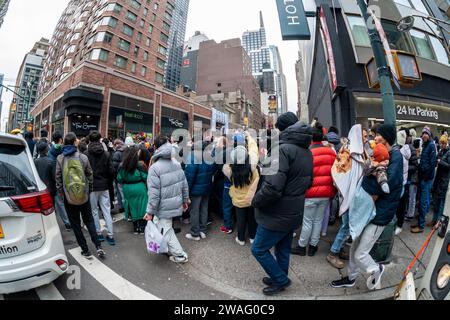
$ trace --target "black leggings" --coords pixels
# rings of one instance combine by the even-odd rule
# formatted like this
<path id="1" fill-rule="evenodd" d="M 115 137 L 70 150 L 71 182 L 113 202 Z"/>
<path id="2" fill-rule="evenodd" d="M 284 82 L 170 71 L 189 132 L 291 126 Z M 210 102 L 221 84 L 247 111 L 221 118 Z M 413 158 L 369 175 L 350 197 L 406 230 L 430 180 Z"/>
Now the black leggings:
<path id="1" fill-rule="evenodd" d="M 245 241 L 246 228 L 248 225 L 248 230 L 250 239 L 255 239 L 257 227 L 257 224 L 255 218 L 254 210 L 251 206 L 246 208 L 236 208 L 237 224 L 238 237 L 239 241 Z"/>

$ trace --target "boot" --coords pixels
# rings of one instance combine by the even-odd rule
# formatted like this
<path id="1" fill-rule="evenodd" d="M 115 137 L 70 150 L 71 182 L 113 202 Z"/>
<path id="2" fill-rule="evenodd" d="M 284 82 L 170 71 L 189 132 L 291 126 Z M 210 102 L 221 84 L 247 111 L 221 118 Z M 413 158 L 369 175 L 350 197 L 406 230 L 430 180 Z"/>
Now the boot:
<path id="1" fill-rule="evenodd" d="M 146 227 L 147 221 L 146 221 L 142 219 L 143 220 L 139 220 L 140 226 L 139 224 L 139 229 L 140 233 L 144 234 L 145 233 L 145 229 Z"/>
<path id="2" fill-rule="evenodd" d="M 344 267 L 344 262 L 339 259 L 339 255 L 332 252 L 329 252 L 329 253 L 326 258 L 329 263 L 334 267 L 338 269 L 343 269 Z"/>
<path id="3" fill-rule="evenodd" d="M 309 245 L 308 250 L 308 256 L 312 257 L 315 256 L 315 255 L 318 250 L 318 246 Z"/>
<path id="4" fill-rule="evenodd" d="M 135 235 L 138 235 L 139 233 L 139 224 L 138 226 L 139 222 L 137 221 L 133 221 L 133 230 Z"/>
<path id="5" fill-rule="evenodd" d="M 349 259 L 349 253 L 347 252 L 343 249 L 342 249 L 339 254 L 339 258 L 342 260 L 344 260 L 348 261 Z"/>

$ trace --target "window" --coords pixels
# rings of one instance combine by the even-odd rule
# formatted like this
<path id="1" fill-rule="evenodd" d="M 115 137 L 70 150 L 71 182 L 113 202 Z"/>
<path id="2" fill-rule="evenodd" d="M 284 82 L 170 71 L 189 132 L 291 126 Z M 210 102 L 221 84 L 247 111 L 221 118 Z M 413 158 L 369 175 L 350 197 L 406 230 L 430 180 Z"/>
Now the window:
<path id="1" fill-rule="evenodd" d="M 123 69 L 126 69 L 127 65 L 128 59 L 125 58 L 121 56 L 117 55 L 115 56 L 114 65 L 116 66 Z"/>
<path id="2" fill-rule="evenodd" d="M 148 61 L 149 53 L 146 51 L 145 51 L 143 56 L 143 60 L 146 61 Z"/>
<path id="3" fill-rule="evenodd" d="M 157 72 L 155 74 L 155 81 L 159 83 L 163 84 L 164 80 L 164 76 L 161 74 Z"/>
<path id="4" fill-rule="evenodd" d="M 67 60 L 63 63 L 62 68 L 70 67 L 72 62 L 72 59 L 69 59 Z"/>
<path id="5" fill-rule="evenodd" d="M 138 21 L 137 20 L 137 15 L 131 12 L 132 11 L 127 11 L 126 18 L 131 21 L 134 22 Z"/>
<path id="6" fill-rule="evenodd" d="M 145 7 L 143 13 L 146 18 L 148 14 L 148 9 L 146 8 Z"/>
<path id="7" fill-rule="evenodd" d="M 416 10 L 427 14 L 429 13 L 422 0 L 393 0 L 397 3 L 406 6 L 410 8 L 416 9 Z"/>
<path id="8" fill-rule="evenodd" d="M 71 45 L 66 52 L 66 54 L 69 54 L 75 52 L 76 47 L 75 45 Z"/>
<path id="9" fill-rule="evenodd" d="M 77 33 L 73 34 L 73 35 L 70 40 L 71 41 L 78 40 L 80 37 L 80 33 Z"/>
<path id="10" fill-rule="evenodd" d="M 95 40 L 97 42 L 102 42 L 110 44 L 112 42 L 113 34 L 112 34 L 108 32 L 99 32 L 96 37 Z"/>
<path id="11" fill-rule="evenodd" d="M 151 39 L 147 37 L 146 40 L 146 46 L 149 47 L 150 45 Z"/>
<path id="12" fill-rule="evenodd" d="M 126 24 L 124 24 L 122 32 L 127 35 L 131 37 L 133 36 L 134 29 L 128 25 Z"/>
<path id="13" fill-rule="evenodd" d="M 390 22 L 382 21 L 382 25 L 387 37 L 389 44 L 390 48 L 394 50 L 398 50 L 405 51 L 410 53 L 414 53 L 412 49 L 412 47 L 405 33 L 400 32 L 396 29 L 396 25 L 395 24 Z"/>
<path id="14" fill-rule="evenodd" d="M 165 67 L 165 61 L 159 58 L 158 57 L 156 63 L 157 67 L 158 67 L 162 69 L 166 68 Z"/>
<path id="15" fill-rule="evenodd" d="M 152 22 L 155 22 L 156 20 L 156 14 L 152 14 Z"/>
<path id="16" fill-rule="evenodd" d="M 149 25 L 148 30 L 149 33 L 152 33 L 153 29 L 153 26 L 151 25 Z"/>
<path id="17" fill-rule="evenodd" d="M 170 25 L 164 21 L 163 22 L 163 29 L 168 32 L 170 32 Z"/>
<path id="18" fill-rule="evenodd" d="M 162 55 L 166 55 L 167 54 L 167 50 L 164 46 L 160 45 L 159 44 L 158 52 L 162 54 Z"/>
<path id="19" fill-rule="evenodd" d="M 140 22 L 140 27 L 143 28 L 145 24 L 145 21 L 141 19 Z"/>
<path id="20" fill-rule="evenodd" d="M 160 35 L 160 40 L 165 43 L 167 44 L 169 39 L 169 37 L 165 34 L 161 32 Z"/>
<path id="21" fill-rule="evenodd" d="M 132 73 L 136 73 L 137 65 L 137 63 L 136 62 L 132 62 L 131 69 L 131 71 Z"/>
<path id="22" fill-rule="evenodd" d="M 447 55 L 446 51 L 443 45 L 439 39 L 433 36 L 429 36 L 430 40 L 436 56 L 438 62 L 448 65 L 450 65 L 448 56 Z"/>
<path id="23" fill-rule="evenodd" d="M 101 19 L 94 23 L 93 28 L 93 30 L 98 29 L 96 28 L 100 25 L 102 26 L 107 25 L 113 28 L 115 28 L 117 24 L 117 19 L 113 17 L 105 17 Z"/>
<path id="24" fill-rule="evenodd" d="M 75 27 L 75 30 L 81 29 L 84 25 L 84 21 L 80 21 L 80 23 L 79 21 Z"/>
<path id="25" fill-rule="evenodd" d="M 165 14 L 165 18 L 169 20 L 173 19 L 172 18 L 172 15 L 168 12 L 166 10 Z"/>
<path id="26" fill-rule="evenodd" d="M 142 66 L 141 71 L 141 76 L 145 76 L 147 71 L 147 68 L 144 66 Z"/>
<path id="27" fill-rule="evenodd" d="M 428 59 L 434 59 L 433 51 L 431 47 L 431 45 L 425 33 L 416 30 L 412 30 L 411 29 L 410 34 L 415 45 L 415 46 L 418 56 Z"/>
<path id="28" fill-rule="evenodd" d="M 143 33 L 139 32 L 138 33 L 136 40 L 139 44 L 140 43 L 142 38 L 142 34 Z"/>
<path id="29" fill-rule="evenodd" d="M 115 3 L 111 3 L 109 4 L 108 5 L 106 11 L 112 11 L 118 14 L 120 13 L 123 7 L 119 4 Z"/>
<path id="30" fill-rule="evenodd" d="M 94 60 L 107 61 L 108 59 L 109 52 L 105 50 L 101 49 L 93 49 L 91 52 L 89 60 Z"/>
<path id="31" fill-rule="evenodd" d="M 155 12 L 156 11 L 157 11 L 159 7 L 159 4 L 157 3 L 155 3 L 153 8 Z"/>
<path id="32" fill-rule="evenodd" d="M 139 10 L 141 6 L 141 5 L 138 1 L 134 0 L 130 0 L 130 3 L 133 8 L 137 10 Z"/>
<path id="33" fill-rule="evenodd" d="M 119 39 L 118 43 L 118 47 L 122 50 L 127 52 L 131 49 L 130 48 L 131 43 L 123 39 Z"/>
<path id="34" fill-rule="evenodd" d="M 133 52 L 134 56 L 135 57 L 137 58 L 139 54 L 139 47 L 136 46 L 134 49 L 134 54 Z"/>

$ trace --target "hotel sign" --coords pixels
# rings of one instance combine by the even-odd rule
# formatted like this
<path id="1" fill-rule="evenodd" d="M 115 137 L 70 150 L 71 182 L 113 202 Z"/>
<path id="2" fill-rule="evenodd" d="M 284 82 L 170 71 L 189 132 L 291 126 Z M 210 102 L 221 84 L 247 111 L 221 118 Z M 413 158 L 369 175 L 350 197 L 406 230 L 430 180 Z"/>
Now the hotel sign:
<path id="1" fill-rule="evenodd" d="M 302 0 L 276 0 L 281 28 L 283 40 L 310 40 L 311 36 L 305 10 L 303 5 Z"/>

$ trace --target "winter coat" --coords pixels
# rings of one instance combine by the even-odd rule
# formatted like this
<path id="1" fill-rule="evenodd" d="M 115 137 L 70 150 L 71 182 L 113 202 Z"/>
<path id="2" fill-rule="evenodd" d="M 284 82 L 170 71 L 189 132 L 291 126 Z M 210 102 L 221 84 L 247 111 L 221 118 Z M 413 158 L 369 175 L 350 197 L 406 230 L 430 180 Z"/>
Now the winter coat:
<path id="1" fill-rule="evenodd" d="M 392 148 L 399 150 L 403 157 L 403 185 L 406 185 L 408 181 L 409 163 L 409 161 L 411 157 L 411 150 L 409 146 L 407 145 L 405 145 L 401 146 L 397 145 Z"/>
<path id="2" fill-rule="evenodd" d="M 336 133 L 332 132 L 331 132 L 327 134 L 327 139 L 329 143 L 333 144 L 335 150 L 337 153 L 341 149 L 342 145 L 340 138 Z"/>
<path id="3" fill-rule="evenodd" d="M 310 127 L 300 122 L 281 132 L 279 145 L 272 147 L 272 156 L 276 156 L 279 152 L 278 161 L 278 172 L 274 175 L 268 175 L 262 176 L 260 187 L 252 201 L 252 205 L 255 209 L 255 217 L 258 225 L 273 231 L 286 232 L 293 230 L 299 227 L 302 219 L 306 192 L 312 184 L 313 178 L 313 159 L 312 154 L 309 148 L 311 142 Z"/>
<path id="4" fill-rule="evenodd" d="M 446 196 L 450 180 L 450 152 L 445 152 L 444 156 L 443 156 L 438 165 L 435 182 L 434 183 L 435 188 L 434 189 L 437 194 L 435 195 L 439 198 L 444 199 Z"/>
<path id="5" fill-rule="evenodd" d="M 31 154 L 34 155 L 34 150 L 36 143 L 33 139 L 25 139 Z"/>
<path id="6" fill-rule="evenodd" d="M 63 146 L 61 145 L 53 145 L 48 154 L 48 157 L 51 161 L 51 170 L 53 179 L 50 181 L 50 185 L 48 187 L 49 191 L 53 197 L 56 195 L 56 184 L 55 180 L 56 170 L 56 164 L 58 156 L 62 154 L 63 150 Z"/>
<path id="7" fill-rule="evenodd" d="M 126 217 L 127 216 L 131 217 L 133 221 L 141 220 L 145 216 L 148 202 L 147 183 L 148 174 L 142 167 L 138 165 L 138 168 L 132 173 L 125 171 L 123 168 L 119 167 L 117 178 L 118 183 L 122 185 L 123 194 L 124 198 L 123 200 Z"/>
<path id="8" fill-rule="evenodd" d="M 204 142 L 201 147 L 202 153 L 198 147 L 198 151 L 193 150 L 188 157 L 188 161 L 185 168 L 185 175 L 189 186 L 190 196 L 205 196 L 210 194 L 212 190 L 212 178 L 215 174 L 217 170 L 217 166 L 215 163 L 211 164 L 207 164 L 202 157 L 203 152 L 208 145 L 208 143 Z M 198 164 L 194 164 L 197 162 Z"/>
<path id="9" fill-rule="evenodd" d="M 417 154 L 416 150 L 412 144 L 409 145 L 410 148 L 411 154 L 408 165 L 408 181 L 409 181 L 413 184 L 417 184 L 418 182 L 418 167 L 419 167 Z"/>
<path id="10" fill-rule="evenodd" d="M 364 177 L 362 185 L 363 189 L 369 194 L 373 196 L 378 196 L 378 199 L 375 204 L 376 208 L 376 216 L 370 223 L 380 226 L 385 226 L 389 224 L 395 216 L 402 192 L 403 188 L 403 157 L 399 150 L 393 148 L 390 152 L 390 159 L 387 172 L 388 174 L 388 183 L 390 190 L 389 194 L 384 193 L 380 186 L 377 182 L 376 178 L 372 176 Z"/>
<path id="11" fill-rule="evenodd" d="M 437 154 L 436 147 L 434 141 L 430 140 L 422 145 L 422 150 L 419 167 L 419 179 L 422 181 L 429 181 L 434 179 L 435 175 L 435 170 L 437 162 Z"/>
<path id="12" fill-rule="evenodd" d="M 74 158 L 79 158 L 82 165 L 87 182 L 89 186 L 89 193 L 93 192 L 93 173 L 87 156 L 78 152 L 78 149 L 72 145 L 64 146 L 62 154 L 58 156 L 56 166 L 56 171 L 55 175 L 56 187 L 57 191 L 60 195 L 64 195 L 63 178 L 63 171 L 64 159 L 70 160 Z"/>
<path id="13" fill-rule="evenodd" d="M 438 153 L 437 158 L 438 160 L 442 159 L 449 150 L 448 146 L 447 148 L 443 149 L 441 148 Z"/>
<path id="14" fill-rule="evenodd" d="M 127 147 L 125 144 L 120 144 L 115 151 L 112 156 L 112 161 L 114 169 L 117 175 L 119 168 L 123 160 L 123 154 Z"/>
<path id="15" fill-rule="evenodd" d="M 313 157 L 313 184 L 311 188 L 307 191 L 306 196 L 307 199 L 314 198 L 332 198 L 336 195 L 336 190 L 333 184 L 333 180 L 331 172 L 334 162 L 336 158 L 336 152 L 329 147 L 325 147 L 321 142 L 314 142 L 310 147 Z"/>
<path id="16" fill-rule="evenodd" d="M 88 147 L 88 149 L 85 153 L 89 160 L 93 173 L 94 180 L 93 191 L 104 191 L 109 190 L 109 186 L 110 182 L 114 175 L 114 170 L 111 158 L 110 152 L 105 151 L 102 143 L 98 142 L 91 142 Z"/>
<path id="17" fill-rule="evenodd" d="M 47 187 L 51 195 L 54 197 L 54 196 L 56 192 L 55 187 L 56 189 L 55 182 L 55 171 L 52 170 L 53 166 L 53 161 L 47 156 L 42 157 L 42 156 L 34 160 L 35 165 L 39 176 L 40 178 L 44 183 Z"/>
<path id="18" fill-rule="evenodd" d="M 188 202 L 189 196 L 189 190 L 185 175 L 180 164 L 176 160 L 172 159 L 172 147 L 169 142 L 156 150 L 152 159 L 152 163 L 149 170 L 147 182 L 148 188 L 148 203 L 146 212 L 155 215 L 161 219 L 169 219 L 181 216 L 183 211 L 183 204 Z"/>
<path id="19" fill-rule="evenodd" d="M 33 158 L 33 159 L 37 159 L 40 156 L 37 150 L 37 147 L 39 143 L 45 143 L 47 144 L 49 149 L 51 149 L 52 145 L 50 141 L 46 138 L 42 138 L 35 143 L 34 142 L 34 147 L 32 152 Z"/>

